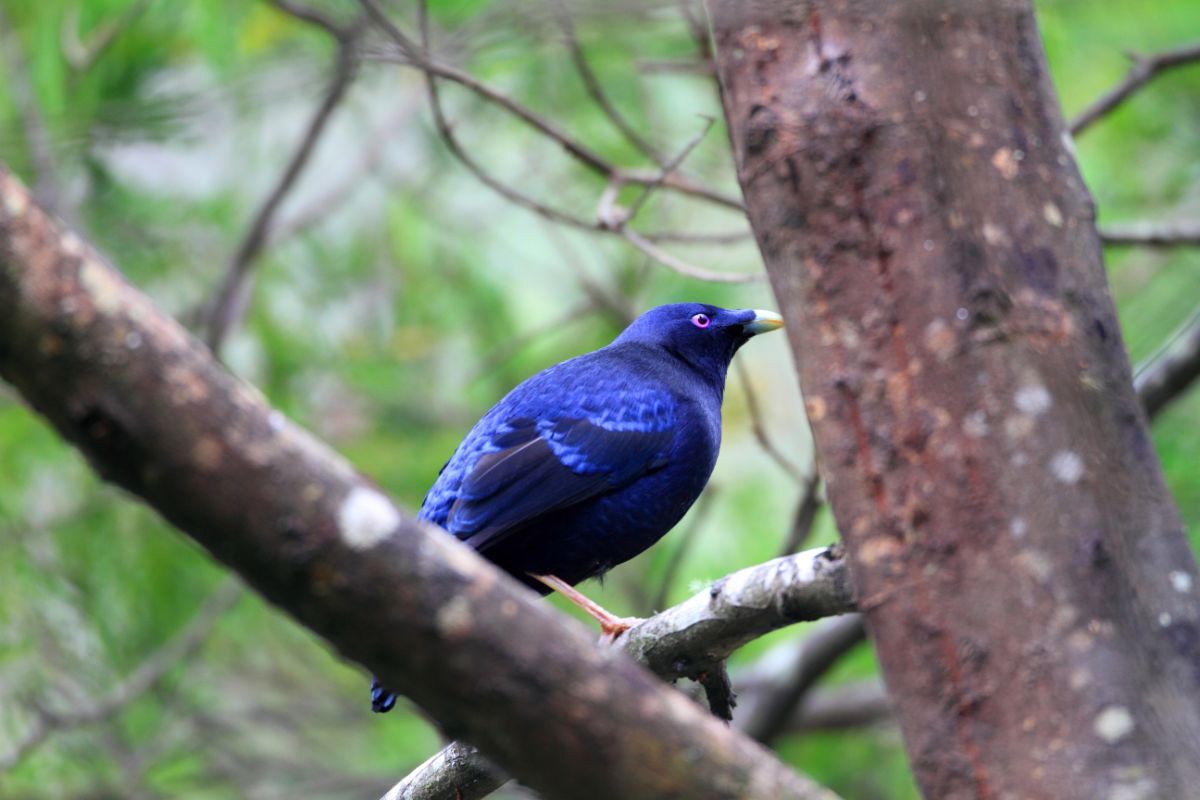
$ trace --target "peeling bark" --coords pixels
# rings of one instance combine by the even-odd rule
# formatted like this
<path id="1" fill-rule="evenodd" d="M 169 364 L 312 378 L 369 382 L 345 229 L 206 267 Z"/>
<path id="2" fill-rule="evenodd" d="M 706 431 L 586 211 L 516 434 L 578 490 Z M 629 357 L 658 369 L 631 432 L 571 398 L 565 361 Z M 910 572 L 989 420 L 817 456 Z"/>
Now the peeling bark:
<path id="1" fill-rule="evenodd" d="M 205 348 L 128 284 L 77 236 L 60 230 L 15 178 L 0 166 L 0 374 L 105 476 L 143 499 L 273 602 L 426 709 L 449 734 L 471 741 L 506 769 L 552 798 L 833 798 L 831 794 L 786 768 L 759 746 L 728 728 L 616 650 L 598 650 L 580 625 L 563 617 L 452 537 L 408 518 L 336 453 L 272 409 L 255 390 L 225 372 Z"/>
<path id="2" fill-rule="evenodd" d="M 1137 397 L 1102 264 L 1092 202 L 1081 180 L 1048 73 L 1032 8 L 1025 0 L 747 2 L 716 2 L 714 23 L 723 98 L 751 223 L 785 316 L 838 527 L 844 535 L 859 597 L 922 790 L 935 798 L 1184 798 L 1200 784 L 1200 632 L 1196 565 L 1167 492 Z"/>

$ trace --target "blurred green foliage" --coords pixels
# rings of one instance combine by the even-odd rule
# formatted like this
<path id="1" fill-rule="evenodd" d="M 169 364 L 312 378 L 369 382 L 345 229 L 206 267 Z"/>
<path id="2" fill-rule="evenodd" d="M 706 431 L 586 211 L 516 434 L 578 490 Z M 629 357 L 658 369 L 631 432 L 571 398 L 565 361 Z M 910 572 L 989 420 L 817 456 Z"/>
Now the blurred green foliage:
<path id="1" fill-rule="evenodd" d="M 421 83 L 407 67 L 369 59 L 279 217 L 280 232 L 258 264 L 250 312 L 222 355 L 296 421 L 317 431 L 412 508 L 472 421 L 513 384 L 545 365 L 605 343 L 636 311 L 657 303 L 691 298 L 739 306 L 772 306 L 766 285 L 721 286 L 682 279 L 615 238 L 558 229 L 490 193 L 449 156 L 432 127 Z M 125 273 L 169 311 L 194 322 L 320 99 L 334 52 L 328 37 L 262 4 L 227 0 L 0 0 L 6 23 L 0 39 L 0 158 L 32 184 L 50 188 L 60 207 Z M 191 653 L 143 696 L 101 721 L 56 731 L 0 776 L 0 797 L 365 797 L 381 790 L 435 750 L 439 737 L 414 709 L 372 717 L 364 676 L 287 618 L 247 592 Z M 222 580 L 222 569 L 144 508 L 96 480 L 84 463 L 6 389 L 0 393 L 0 759 L 27 734 L 38 707 L 61 712 L 102 698 L 188 623 Z M 1195 219 L 1200 211 L 1200 67 L 1165 75 L 1080 139 L 1078 156 L 1104 221 Z M 598 110 L 570 65 L 550 4 L 448 0 L 431 4 L 437 52 L 546 115 L 617 164 L 652 167 Z M 675 5 L 571 3 L 588 60 L 616 106 L 664 153 L 676 152 L 720 110 L 710 76 L 654 69 L 654 63 L 695 59 L 696 46 Z M 796 479 L 765 456 L 752 437 L 744 387 L 732 375 L 726 403 L 726 441 L 705 511 L 679 526 L 692 538 L 666 597 L 672 603 L 730 570 L 777 555 L 800 492 Z M 1126 51 L 1149 52 L 1186 43 L 1200 32 L 1200 6 L 1192 1 L 1046 0 L 1038 8 L 1054 79 L 1069 116 L 1123 76 Z M 445 88 L 456 131 L 479 160 L 528 193 L 589 218 L 605 185 L 554 146 L 457 87 Z M 1144 359 L 1188 315 L 1200 297 L 1200 252 L 1122 248 L 1107 255 L 1130 356 Z M 781 754 L 848 798 L 914 798 L 899 735 L 886 727 L 784 739 Z M 743 353 L 771 437 L 803 469 L 812 464 L 809 439 L 783 337 L 756 342 Z M 1155 425 L 1155 437 L 1172 490 L 1191 531 L 1200 519 L 1200 391 L 1173 405 Z M 590 592 L 619 613 L 646 613 L 683 538 L 679 531 Z M 745 224 L 731 212 L 659 192 L 638 217 L 650 229 L 734 231 Z M 688 173 L 735 192 L 726 133 L 718 122 L 686 163 Z M 746 241 L 730 247 L 671 245 L 677 255 L 729 272 L 760 270 L 757 251 Z M 835 681 L 873 675 L 872 654 L 861 647 L 830 676 Z M 746 647 L 739 664 L 804 633 L 793 628 Z M 39 170 L 35 144 L 39 137 L 52 156 L 53 176 Z M 833 523 L 823 512 L 813 540 L 833 540 Z M 331 14 L 353 12 L 354 2 L 329 0 Z M 108 25 L 117 26 L 108 46 L 95 48 Z"/>

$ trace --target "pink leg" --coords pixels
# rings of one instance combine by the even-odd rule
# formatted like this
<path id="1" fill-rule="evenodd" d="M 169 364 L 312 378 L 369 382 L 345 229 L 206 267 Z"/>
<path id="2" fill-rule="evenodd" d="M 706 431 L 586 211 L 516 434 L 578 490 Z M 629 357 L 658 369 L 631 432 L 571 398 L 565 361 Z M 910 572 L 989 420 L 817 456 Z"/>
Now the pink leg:
<path id="1" fill-rule="evenodd" d="M 603 634 L 608 638 L 615 639 L 639 621 L 637 618 L 623 618 L 615 616 L 564 581 L 552 575 L 537 575 L 530 573 L 532 577 L 561 594 L 599 622 Z"/>

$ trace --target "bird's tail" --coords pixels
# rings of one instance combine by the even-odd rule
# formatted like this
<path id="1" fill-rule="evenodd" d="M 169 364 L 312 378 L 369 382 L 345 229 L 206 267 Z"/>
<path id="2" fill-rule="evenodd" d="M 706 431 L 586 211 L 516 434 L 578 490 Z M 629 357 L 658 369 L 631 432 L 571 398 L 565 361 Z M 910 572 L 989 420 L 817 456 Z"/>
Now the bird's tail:
<path id="1" fill-rule="evenodd" d="M 371 698 L 372 710 L 377 713 L 384 713 L 391 710 L 395 704 L 397 695 L 384 687 L 377 679 L 373 679 L 371 686 Z"/>

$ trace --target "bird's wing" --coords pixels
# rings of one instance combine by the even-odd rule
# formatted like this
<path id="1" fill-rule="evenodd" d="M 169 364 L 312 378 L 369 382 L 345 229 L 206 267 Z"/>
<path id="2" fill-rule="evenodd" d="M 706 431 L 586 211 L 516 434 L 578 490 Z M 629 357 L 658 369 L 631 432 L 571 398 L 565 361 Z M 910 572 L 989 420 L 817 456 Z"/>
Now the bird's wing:
<path id="1" fill-rule="evenodd" d="M 490 439 L 493 449 L 480 457 L 465 476 L 445 523 L 448 530 L 482 552 L 530 520 L 617 488 L 664 465 L 674 436 L 674 420 L 668 403 L 656 403 L 633 419 L 613 419 L 602 417 L 546 419 L 518 418 L 505 422 Z"/>

